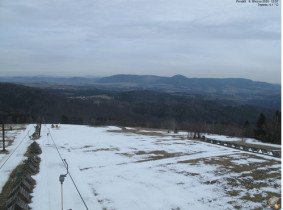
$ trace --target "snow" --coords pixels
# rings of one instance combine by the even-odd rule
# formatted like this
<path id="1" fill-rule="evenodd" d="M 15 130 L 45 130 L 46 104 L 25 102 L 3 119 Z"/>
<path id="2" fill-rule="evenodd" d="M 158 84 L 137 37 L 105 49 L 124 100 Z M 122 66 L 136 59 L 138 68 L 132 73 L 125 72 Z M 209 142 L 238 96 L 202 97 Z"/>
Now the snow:
<path id="1" fill-rule="evenodd" d="M 59 181 L 59 176 L 67 172 L 60 156 L 68 162 L 70 173 L 88 209 L 120 209 L 124 210 L 141 209 L 155 210 L 160 209 L 234 209 L 233 202 L 245 208 L 259 208 L 262 204 L 250 201 L 244 201 L 240 198 L 248 193 L 252 196 L 256 194 L 281 193 L 279 189 L 275 189 L 270 185 L 255 189 L 247 190 L 244 186 L 228 187 L 227 178 L 240 181 L 243 174 L 246 180 L 249 176 L 249 172 L 245 171 L 238 173 L 230 173 L 230 169 L 238 165 L 263 164 L 275 161 L 273 166 L 262 166 L 263 168 L 278 171 L 274 166 L 280 166 L 280 161 L 276 158 L 255 154 L 250 153 L 203 142 L 185 139 L 186 133 L 173 134 L 162 131 L 154 131 L 154 136 L 150 130 L 143 129 L 138 131 L 134 128 L 126 128 L 128 132 L 124 133 L 122 128 L 113 126 L 103 127 L 95 127 L 72 125 L 63 125 L 58 129 L 52 129 L 50 125 L 42 126 L 42 137 L 37 141 L 42 149 L 40 168 L 40 172 L 33 177 L 37 183 L 32 196 L 32 203 L 28 205 L 33 209 L 47 210 L 52 209 L 59 209 L 61 205 L 61 185 Z M 63 184 L 64 209 L 87 209 L 68 174 Z M 227 192 L 237 190 L 241 192 L 238 196 L 231 197 Z M 227 159 L 232 165 L 225 167 L 218 163 Z M 281 186 L 281 180 L 275 179 L 274 183 Z M 53 141 L 57 144 L 58 153 Z M 215 135 L 218 140 L 223 138 Z"/>
<path id="2" fill-rule="evenodd" d="M 6 149 L 9 153 L 8 154 L 0 153 L 0 178 L 1 176 L 0 183 L 0 191 L 1 193 L 3 187 L 7 181 L 11 173 L 20 163 L 26 159 L 24 155 L 27 150 L 27 147 L 33 142 L 29 139 L 29 135 L 31 135 L 34 128 L 33 125 L 28 125 L 30 126 L 27 126 L 26 130 L 19 130 L 21 131 L 15 130 L 5 132 L 6 139 L 10 139 L 11 137 L 15 136 L 15 138 L 12 145 L 6 147 Z"/>
<path id="3" fill-rule="evenodd" d="M 248 160 L 246 159 L 240 159 L 232 160 L 231 162 L 236 164 L 239 165 L 252 163 L 256 163 L 260 162 L 261 163 L 266 161 L 264 159 L 260 159 L 250 158 Z"/>

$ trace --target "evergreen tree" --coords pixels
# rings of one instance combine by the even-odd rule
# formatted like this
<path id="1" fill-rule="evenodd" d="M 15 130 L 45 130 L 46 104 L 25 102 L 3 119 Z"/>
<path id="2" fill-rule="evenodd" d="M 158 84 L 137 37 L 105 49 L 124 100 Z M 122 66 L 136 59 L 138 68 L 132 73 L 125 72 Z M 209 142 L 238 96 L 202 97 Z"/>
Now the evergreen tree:
<path id="1" fill-rule="evenodd" d="M 254 128 L 253 128 L 248 120 L 246 120 L 243 126 L 243 137 L 254 138 Z"/>
<path id="2" fill-rule="evenodd" d="M 68 124 L 69 122 L 69 118 L 67 116 L 63 114 L 61 117 L 61 124 Z"/>
<path id="3" fill-rule="evenodd" d="M 266 136 L 265 125 L 266 127 L 266 118 L 264 114 L 262 113 L 261 113 L 257 122 L 256 123 L 255 137 L 258 139 L 262 139 L 261 140 L 265 138 Z"/>
<path id="4" fill-rule="evenodd" d="M 250 123 L 247 119 L 244 124 L 244 128 L 246 128 L 250 127 Z"/>
<path id="5" fill-rule="evenodd" d="M 266 125 L 265 130 L 266 128 L 266 139 L 268 142 L 281 144 L 281 112 L 277 111 L 276 112 L 272 119 L 267 122 Z"/>

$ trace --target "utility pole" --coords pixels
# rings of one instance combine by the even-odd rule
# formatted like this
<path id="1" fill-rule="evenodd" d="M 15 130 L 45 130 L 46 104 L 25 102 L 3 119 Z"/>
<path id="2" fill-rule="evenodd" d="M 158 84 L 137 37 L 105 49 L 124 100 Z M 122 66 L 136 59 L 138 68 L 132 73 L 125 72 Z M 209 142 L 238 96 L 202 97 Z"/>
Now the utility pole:
<path id="1" fill-rule="evenodd" d="M 65 163 L 67 168 L 65 169 L 67 169 L 67 173 L 66 174 L 62 174 L 59 176 L 59 180 L 61 184 L 61 209 L 63 210 L 63 183 L 65 178 L 69 172 L 68 171 L 68 165 L 66 161 L 66 159 L 63 159 Z"/>
<path id="2" fill-rule="evenodd" d="M 2 118 L 2 130 L 3 144 L 3 150 L 1 151 L 6 151 L 5 146 L 5 130 L 4 121 Z"/>

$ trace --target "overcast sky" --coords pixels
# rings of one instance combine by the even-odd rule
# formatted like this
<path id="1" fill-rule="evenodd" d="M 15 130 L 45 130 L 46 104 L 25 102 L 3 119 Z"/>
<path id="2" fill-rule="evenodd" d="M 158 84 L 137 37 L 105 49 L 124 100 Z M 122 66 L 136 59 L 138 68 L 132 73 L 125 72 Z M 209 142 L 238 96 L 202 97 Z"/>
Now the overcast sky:
<path id="1" fill-rule="evenodd" d="M 0 0 L 0 76 L 34 75 L 77 76 L 91 75 L 98 76 L 106 76 L 116 74 L 148 74 L 164 76 L 172 76 L 176 74 L 181 74 L 190 77 L 217 77 L 221 78 L 234 77 L 248 78 L 253 80 L 280 83 L 281 77 L 281 53 L 280 49 L 281 41 L 281 27 L 280 6 L 261 7 L 256 4 L 248 3 L 236 3 L 236 0 L 132 0 Z"/>

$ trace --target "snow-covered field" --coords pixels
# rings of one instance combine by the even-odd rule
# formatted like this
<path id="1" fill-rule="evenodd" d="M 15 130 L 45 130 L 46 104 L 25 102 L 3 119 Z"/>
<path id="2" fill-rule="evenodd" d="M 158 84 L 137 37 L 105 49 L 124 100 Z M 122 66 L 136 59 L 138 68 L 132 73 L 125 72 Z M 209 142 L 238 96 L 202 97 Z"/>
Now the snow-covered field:
<path id="1" fill-rule="evenodd" d="M 60 157 L 68 161 L 70 175 L 66 177 L 63 187 L 64 209 L 80 210 L 85 209 L 119 209 L 123 210 L 142 209 L 231 209 L 239 208 L 244 209 L 268 209 L 267 200 L 272 196 L 281 197 L 281 160 L 277 158 L 241 151 L 202 142 L 186 139 L 187 133 L 174 134 L 156 130 L 130 128 L 106 127 L 95 127 L 68 125 L 63 125 L 58 129 L 53 129 L 50 125 L 42 126 L 42 137 L 37 141 L 42 149 L 40 171 L 34 178 L 37 183 L 33 193 L 33 198 L 30 207 L 43 210 L 61 208 L 61 185 L 59 181 L 59 175 L 67 172 Z M 213 136 L 213 138 L 221 140 L 222 136 Z"/>

